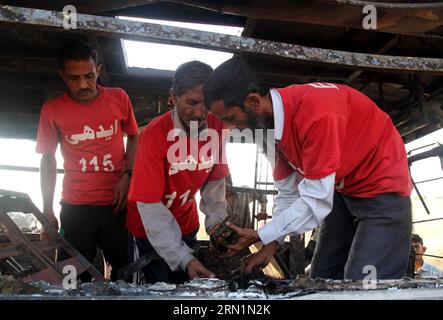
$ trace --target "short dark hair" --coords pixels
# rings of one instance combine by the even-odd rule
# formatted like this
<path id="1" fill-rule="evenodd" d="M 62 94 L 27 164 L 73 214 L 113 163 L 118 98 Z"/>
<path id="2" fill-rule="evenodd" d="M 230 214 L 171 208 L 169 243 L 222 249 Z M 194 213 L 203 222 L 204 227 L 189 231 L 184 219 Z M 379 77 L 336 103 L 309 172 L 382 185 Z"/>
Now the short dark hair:
<path id="1" fill-rule="evenodd" d="M 411 239 L 413 241 L 420 243 L 422 246 L 423 244 L 423 239 L 417 234 L 412 234 Z"/>
<path id="2" fill-rule="evenodd" d="M 209 107 L 212 102 L 222 100 L 227 108 L 235 106 L 238 106 L 244 109 L 243 101 L 249 93 L 258 93 L 264 97 L 269 91 L 269 87 L 265 85 L 245 59 L 239 56 L 234 56 L 234 57 L 226 61 L 215 69 L 204 86 L 205 105 Z"/>
<path id="3" fill-rule="evenodd" d="M 172 81 L 172 88 L 177 96 L 181 96 L 187 89 L 192 89 L 204 84 L 210 75 L 213 70 L 211 66 L 199 61 L 192 61 L 181 64 L 177 69 L 174 74 Z"/>
<path id="4" fill-rule="evenodd" d="M 89 43 L 84 41 L 79 41 L 77 40 L 66 43 L 59 49 L 58 54 L 58 65 L 59 69 L 64 69 L 64 64 L 65 60 L 89 60 L 91 57 L 96 64 L 100 63 L 99 62 L 98 50 Z"/>

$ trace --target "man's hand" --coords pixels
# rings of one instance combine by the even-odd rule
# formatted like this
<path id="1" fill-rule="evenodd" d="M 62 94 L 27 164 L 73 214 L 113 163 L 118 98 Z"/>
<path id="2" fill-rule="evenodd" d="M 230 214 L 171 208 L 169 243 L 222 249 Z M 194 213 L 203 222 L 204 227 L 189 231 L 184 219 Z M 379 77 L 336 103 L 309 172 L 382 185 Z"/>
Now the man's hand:
<path id="1" fill-rule="evenodd" d="M 239 240 L 235 244 L 231 245 L 225 245 L 229 250 L 229 252 L 223 256 L 227 258 L 235 255 L 241 251 L 249 248 L 249 246 L 260 240 L 259 236 L 256 230 L 244 228 L 241 228 L 233 224 L 228 222 L 227 226 L 232 230 L 239 236 Z"/>
<path id="2" fill-rule="evenodd" d="M 210 228 L 208 234 L 209 236 L 213 236 L 215 232 L 221 225 L 222 224 L 218 223 L 216 224 Z"/>
<path id="3" fill-rule="evenodd" d="M 196 259 L 192 259 L 188 264 L 186 268 L 188 274 L 190 278 L 190 279 L 199 278 L 215 278 L 215 274 L 210 271 L 206 269 L 200 261 Z"/>
<path id="4" fill-rule="evenodd" d="M 261 212 L 257 213 L 256 217 L 258 221 L 262 220 L 266 220 L 270 218 L 266 212 Z"/>
<path id="5" fill-rule="evenodd" d="M 43 213 L 47 219 L 48 219 L 50 224 L 52 224 L 55 228 L 57 232 L 59 228 L 59 223 L 57 219 L 54 214 L 53 210 L 51 209 L 45 209 L 43 212 Z M 46 240 L 50 238 L 48 231 L 43 228 L 41 235 L 41 240 Z"/>
<path id="6" fill-rule="evenodd" d="M 241 271 L 247 273 L 251 273 L 254 268 L 263 268 L 267 266 L 270 262 L 272 258 L 278 247 L 278 242 L 273 242 L 269 244 L 264 246 L 263 246 L 261 250 L 254 254 L 248 256 L 243 259 L 241 265 Z"/>
<path id="7" fill-rule="evenodd" d="M 114 211 L 114 213 L 117 213 L 123 211 L 126 207 L 128 191 L 130 183 L 130 177 L 126 174 L 124 174 L 121 178 L 116 187 L 114 191 L 114 198 L 113 205 L 115 206 Z"/>

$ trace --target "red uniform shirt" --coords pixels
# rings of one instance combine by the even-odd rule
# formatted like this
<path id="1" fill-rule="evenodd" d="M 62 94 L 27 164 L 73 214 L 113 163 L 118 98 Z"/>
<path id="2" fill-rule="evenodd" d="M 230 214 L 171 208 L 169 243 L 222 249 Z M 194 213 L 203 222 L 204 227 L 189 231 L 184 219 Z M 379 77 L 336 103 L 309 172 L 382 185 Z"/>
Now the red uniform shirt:
<path id="1" fill-rule="evenodd" d="M 319 179 L 336 172 L 336 190 L 348 195 L 365 198 L 385 193 L 398 193 L 403 196 L 409 196 L 412 189 L 404 144 L 389 116 L 381 110 L 365 95 L 347 86 L 335 84 L 313 83 L 314 84 L 295 85 L 279 90 L 284 106 L 284 125 L 282 138 L 276 149 L 281 158 L 277 158 L 274 176 L 277 181 L 289 175 L 288 164 L 308 179 Z"/>
<path id="2" fill-rule="evenodd" d="M 114 190 L 124 168 L 124 148 L 123 133 L 130 135 L 138 135 L 138 129 L 130 100 L 126 93 L 121 88 L 107 88 L 98 86 L 100 94 L 95 100 L 85 104 L 79 103 L 70 98 L 67 93 L 46 102 L 42 108 L 38 130 L 36 152 L 43 154 L 54 154 L 60 141 L 65 173 L 63 182 L 62 201 L 71 204 L 109 205 L 113 202 Z"/>
<path id="3" fill-rule="evenodd" d="M 184 236 L 200 228 L 196 201 L 194 197 L 197 192 L 206 182 L 222 179 L 230 173 L 226 162 L 216 163 L 223 147 L 222 135 L 223 123 L 210 112 L 207 118 L 207 127 L 217 132 L 218 143 L 212 146 L 219 146 L 218 150 L 216 147 L 204 148 L 212 145 L 207 141 L 197 141 L 201 139 L 186 137 L 186 152 L 179 155 L 178 161 L 171 164 L 167 156 L 168 151 L 175 150 L 177 138 L 172 141 L 168 141 L 167 136 L 174 129 L 173 112 L 168 112 L 150 122 L 140 135 L 138 147 L 129 194 L 127 222 L 127 228 L 132 235 L 146 239 L 146 234 L 135 202 L 155 203 L 162 202 L 171 212 L 178 223 Z M 198 155 L 191 155 L 191 143 L 198 143 Z"/>

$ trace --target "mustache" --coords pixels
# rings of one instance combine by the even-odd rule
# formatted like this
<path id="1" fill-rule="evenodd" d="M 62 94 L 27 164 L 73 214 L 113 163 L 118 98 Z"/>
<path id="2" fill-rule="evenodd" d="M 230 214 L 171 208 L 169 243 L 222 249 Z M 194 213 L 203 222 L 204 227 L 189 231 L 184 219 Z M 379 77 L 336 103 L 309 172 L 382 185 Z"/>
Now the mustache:
<path id="1" fill-rule="evenodd" d="M 205 116 L 199 117 L 194 117 L 189 120 L 190 121 L 196 121 L 200 122 L 205 120 L 207 118 L 206 114 Z"/>
<path id="2" fill-rule="evenodd" d="M 92 90 L 90 89 L 82 89 L 78 91 L 77 90 L 77 94 L 86 93 L 87 92 L 92 93 Z"/>

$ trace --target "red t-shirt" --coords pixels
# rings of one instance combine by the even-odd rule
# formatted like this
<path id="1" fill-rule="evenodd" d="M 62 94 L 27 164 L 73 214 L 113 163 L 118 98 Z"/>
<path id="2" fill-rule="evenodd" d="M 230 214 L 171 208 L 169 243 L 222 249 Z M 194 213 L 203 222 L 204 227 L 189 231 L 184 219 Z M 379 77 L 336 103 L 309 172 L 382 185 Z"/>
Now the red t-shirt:
<path id="1" fill-rule="evenodd" d="M 119 88 L 107 88 L 98 86 L 100 94 L 95 100 L 85 104 L 79 103 L 70 98 L 67 93 L 46 102 L 42 108 L 38 130 L 36 152 L 43 154 L 54 154 L 60 141 L 65 173 L 63 182 L 62 201 L 71 204 L 109 205 L 113 203 L 114 190 L 124 168 L 124 160 L 125 156 L 123 134 L 134 135 L 138 134 L 138 128 L 130 100 L 125 91 Z"/>
<path id="2" fill-rule="evenodd" d="M 350 87 L 343 85 L 323 83 L 293 85 L 283 89 L 278 89 L 284 105 L 284 125 L 282 139 L 276 148 L 279 154 L 273 176 L 277 181 L 287 176 L 290 171 L 296 170 L 307 179 L 319 179 L 336 172 L 336 190 L 351 196 L 366 198 L 385 193 L 398 193 L 403 196 L 409 196 L 412 189 L 404 144 L 389 116 L 377 107 L 375 103 L 362 93 Z"/>
<path id="3" fill-rule="evenodd" d="M 196 138 L 184 137 L 187 146 L 185 151 L 181 152 L 174 148 L 179 138 L 168 141 L 167 136 L 174 127 L 172 112 L 168 112 L 151 121 L 140 135 L 138 147 L 129 194 L 127 221 L 127 228 L 132 235 L 146 239 L 146 234 L 135 202 L 156 203 L 161 202 L 170 210 L 180 227 L 183 236 L 199 229 L 199 221 L 196 201 L 194 197 L 197 192 L 206 182 L 222 179 L 230 173 L 226 161 L 217 161 L 224 147 L 224 139 L 222 133 L 223 123 L 210 112 L 207 118 L 207 127 L 217 133 L 218 143 L 211 145 L 212 138 L 210 134 L 206 141 Z M 171 163 L 168 159 L 168 150 L 178 156 L 177 162 Z M 198 147 L 198 155 L 191 154 L 191 143 Z"/>

